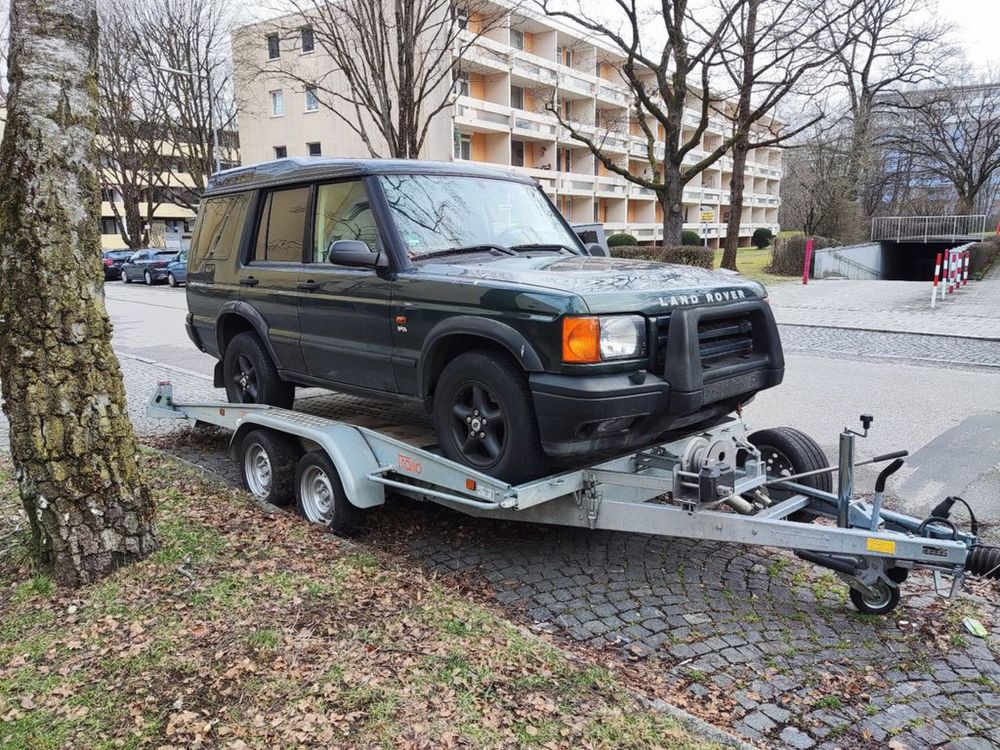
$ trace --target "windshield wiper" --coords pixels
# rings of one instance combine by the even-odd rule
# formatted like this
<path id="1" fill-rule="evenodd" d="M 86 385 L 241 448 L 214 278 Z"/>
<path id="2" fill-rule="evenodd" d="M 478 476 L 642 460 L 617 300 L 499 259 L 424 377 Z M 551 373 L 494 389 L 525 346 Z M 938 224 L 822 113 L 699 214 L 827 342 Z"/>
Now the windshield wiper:
<path id="1" fill-rule="evenodd" d="M 416 260 L 420 260 L 432 257 L 437 257 L 447 255 L 486 251 L 497 252 L 507 255 L 516 255 L 517 253 L 510 248 L 502 245 L 489 243 L 477 244 L 450 248 L 417 254 Z"/>
<path id="2" fill-rule="evenodd" d="M 580 255 L 579 251 L 567 245 L 559 243 L 526 243 L 511 246 L 511 250 L 518 251 L 545 250 L 566 251 L 574 255 Z"/>

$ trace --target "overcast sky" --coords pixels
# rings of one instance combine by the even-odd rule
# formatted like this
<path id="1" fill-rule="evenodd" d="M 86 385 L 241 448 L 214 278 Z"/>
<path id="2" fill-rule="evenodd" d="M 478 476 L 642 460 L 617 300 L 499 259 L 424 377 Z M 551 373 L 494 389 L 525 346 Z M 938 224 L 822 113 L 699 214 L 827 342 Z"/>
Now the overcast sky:
<path id="1" fill-rule="evenodd" d="M 990 66 L 996 70 L 1000 68 L 1000 0 L 941 0 L 939 9 L 942 16 L 955 22 L 959 42 L 966 48 L 969 61 L 978 67 L 983 68 Z"/>

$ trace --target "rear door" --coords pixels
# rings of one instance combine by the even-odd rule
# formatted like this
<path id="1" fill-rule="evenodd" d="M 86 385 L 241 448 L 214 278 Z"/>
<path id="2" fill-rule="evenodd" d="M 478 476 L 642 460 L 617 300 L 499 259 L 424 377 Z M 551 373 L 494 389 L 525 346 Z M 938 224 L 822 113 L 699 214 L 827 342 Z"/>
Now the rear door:
<path id="1" fill-rule="evenodd" d="M 333 265 L 327 261 L 327 250 L 336 240 L 363 240 L 374 250 L 384 250 L 376 221 L 370 207 L 364 181 L 358 178 L 317 185 L 315 195 L 314 225 L 306 264 L 300 276 L 299 321 L 302 334 L 301 345 L 309 375 L 323 380 L 383 391 L 395 392 L 395 380 L 391 364 L 393 342 L 390 320 L 391 283 L 374 268 L 356 268 Z"/>
<path id="2" fill-rule="evenodd" d="M 311 192 L 308 186 L 263 191 L 258 198 L 254 240 L 249 247 L 239 272 L 240 300 L 255 309 L 264 320 L 268 338 L 277 360 L 277 369 L 293 373 L 305 373 L 299 334 L 297 282 L 302 269 L 307 225 L 306 219 Z"/>

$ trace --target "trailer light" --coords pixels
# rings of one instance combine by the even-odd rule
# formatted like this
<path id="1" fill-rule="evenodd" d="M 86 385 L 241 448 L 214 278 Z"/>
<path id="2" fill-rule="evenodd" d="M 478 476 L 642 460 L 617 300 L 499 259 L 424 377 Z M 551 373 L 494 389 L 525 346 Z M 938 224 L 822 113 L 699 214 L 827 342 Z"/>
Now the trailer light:
<path id="1" fill-rule="evenodd" d="M 562 362 L 581 364 L 601 362 L 600 342 L 600 325 L 597 317 L 568 317 L 563 319 L 562 334 Z"/>
<path id="2" fill-rule="evenodd" d="M 473 492 L 477 490 L 477 484 L 475 480 L 470 478 L 466 478 L 465 485 L 466 489 Z"/>

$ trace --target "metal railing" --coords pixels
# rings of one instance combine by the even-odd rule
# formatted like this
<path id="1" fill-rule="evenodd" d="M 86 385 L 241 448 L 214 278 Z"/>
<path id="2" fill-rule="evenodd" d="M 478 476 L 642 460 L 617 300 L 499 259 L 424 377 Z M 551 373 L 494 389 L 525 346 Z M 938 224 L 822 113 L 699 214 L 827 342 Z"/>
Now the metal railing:
<path id="1" fill-rule="evenodd" d="M 922 242 L 946 240 L 954 241 L 959 238 L 980 237 L 986 232 L 986 214 L 969 215 L 910 216 L 878 217 L 872 218 L 871 240 L 918 241 Z"/>

